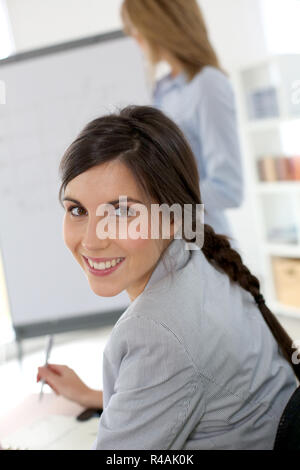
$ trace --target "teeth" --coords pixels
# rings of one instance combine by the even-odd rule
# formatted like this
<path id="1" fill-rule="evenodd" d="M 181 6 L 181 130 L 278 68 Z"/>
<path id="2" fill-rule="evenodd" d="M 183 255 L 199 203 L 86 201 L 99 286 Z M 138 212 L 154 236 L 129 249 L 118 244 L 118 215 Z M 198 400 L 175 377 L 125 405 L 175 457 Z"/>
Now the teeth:
<path id="1" fill-rule="evenodd" d="M 111 267 L 113 267 L 117 264 L 122 260 L 121 258 L 117 258 L 110 261 L 102 262 L 98 263 L 94 262 L 89 259 L 88 260 L 89 265 L 93 268 L 95 269 L 102 270 L 107 269 Z"/>

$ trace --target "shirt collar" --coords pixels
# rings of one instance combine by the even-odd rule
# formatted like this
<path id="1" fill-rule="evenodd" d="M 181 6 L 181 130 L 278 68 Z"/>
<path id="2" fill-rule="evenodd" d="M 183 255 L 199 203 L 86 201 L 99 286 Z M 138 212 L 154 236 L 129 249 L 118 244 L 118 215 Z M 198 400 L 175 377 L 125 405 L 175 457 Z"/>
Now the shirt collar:
<path id="1" fill-rule="evenodd" d="M 176 87 L 180 88 L 181 87 L 187 83 L 187 76 L 185 72 L 180 72 L 176 77 L 172 77 L 171 73 L 168 74 L 156 82 L 156 84 L 154 90 L 154 94 L 156 95 L 162 93 L 164 93 L 171 89 Z"/>
<path id="2" fill-rule="evenodd" d="M 168 276 L 172 273 L 181 269 L 186 265 L 191 256 L 191 252 L 189 249 L 189 244 L 185 242 L 182 238 L 178 239 L 173 239 L 171 243 L 168 246 L 163 255 L 159 260 L 146 286 L 145 287 L 143 292 L 146 292 L 159 283 L 164 277 Z"/>

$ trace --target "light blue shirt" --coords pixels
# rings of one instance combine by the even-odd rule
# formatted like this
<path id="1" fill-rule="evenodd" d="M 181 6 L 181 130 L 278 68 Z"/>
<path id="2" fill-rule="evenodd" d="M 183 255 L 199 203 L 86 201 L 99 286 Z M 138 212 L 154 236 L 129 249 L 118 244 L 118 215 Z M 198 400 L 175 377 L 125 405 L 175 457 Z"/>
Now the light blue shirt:
<path id="1" fill-rule="evenodd" d="M 144 290 L 130 305 L 115 325 L 104 351 L 103 360 L 103 391 L 104 409 L 99 424 L 98 436 L 93 448 L 103 450 L 145 449 L 156 450 L 171 449 L 175 450 L 218 449 L 272 449 L 279 421 L 284 408 L 297 385 L 293 370 L 279 351 L 278 346 L 251 295 L 210 264 L 201 250 L 186 250 L 184 240 L 173 240 L 167 249 L 165 259 L 158 262 Z"/>
<path id="2" fill-rule="evenodd" d="M 160 109 L 177 123 L 185 135 L 194 153 L 198 166 L 200 177 L 200 188 L 202 200 L 206 209 L 205 222 L 213 226 L 216 232 L 228 235 L 232 235 L 225 213 L 226 209 L 235 208 L 241 205 L 243 197 L 243 174 L 241 160 L 234 95 L 230 82 L 224 73 L 213 67 L 206 66 L 189 82 L 185 74 L 181 73 L 175 79 L 169 75 L 158 81 L 154 90 L 153 105 Z"/>

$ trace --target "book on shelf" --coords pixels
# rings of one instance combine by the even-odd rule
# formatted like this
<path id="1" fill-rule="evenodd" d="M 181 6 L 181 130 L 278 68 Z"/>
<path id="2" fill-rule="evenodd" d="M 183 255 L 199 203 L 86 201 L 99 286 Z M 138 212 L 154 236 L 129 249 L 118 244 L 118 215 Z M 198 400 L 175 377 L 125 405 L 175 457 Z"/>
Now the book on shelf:
<path id="1" fill-rule="evenodd" d="M 282 305 L 284 305 L 296 308 L 300 308 L 300 292 L 299 288 L 300 282 L 300 260 L 298 259 L 278 257 L 272 257 L 272 264 L 273 278 L 275 286 L 275 290 L 277 299 Z"/>
<path id="2" fill-rule="evenodd" d="M 257 169 L 258 177 L 259 181 L 265 182 L 284 181 L 300 181 L 300 156 L 285 156 L 267 155 L 265 156 L 261 156 L 257 161 Z"/>
<path id="3" fill-rule="evenodd" d="M 277 176 L 276 169 L 275 159 L 271 157 L 267 157 L 264 159 L 264 163 L 265 175 L 266 181 L 275 181 L 277 180 Z"/>
<path id="4" fill-rule="evenodd" d="M 299 180 L 300 180 L 300 156 L 296 156 L 298 157 L 294 157 L 292 161 L 293 165 L 293 170 L 295 177 L 294 179 Z"/>
<path id="5" fill-rule="evenodd" d="M 275 226 L 268 230 L 267 237 L 268 242 L 271 243 L 285 244 L 294 245 L 298 245 L 299 241 L 299 237 L 298 228 L 297 226 L 293 224 L 294 225 L 279 226 Z"/>
<path id="6" fill-rule="evenodd" d="M 253 90 L 249 92 L 247 97 L 248 105 L 248 115 L 251 120 L 271 118 L 279 117 L 279 113 L 278 96 L 277 89 L 273 86 L 269 86 L 265 87 L 259 88 Z"/>

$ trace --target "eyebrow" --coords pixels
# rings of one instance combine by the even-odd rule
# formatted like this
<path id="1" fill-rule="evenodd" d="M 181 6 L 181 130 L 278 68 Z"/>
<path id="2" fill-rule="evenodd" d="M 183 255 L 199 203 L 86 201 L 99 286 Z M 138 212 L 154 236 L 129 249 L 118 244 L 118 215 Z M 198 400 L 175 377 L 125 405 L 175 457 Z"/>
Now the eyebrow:
<path id="1" fill-rule="evenodd" d="M 83 206 L 83 204 L 79 203 L 81 202 L 77 200 L 70 197 L 65 197 L 64 196 L 63 201 L 68 201 L 72 202 L 81 206 Z M 114 205 L 118 204 L 118 203 L 123 201 L 122 197 L 121 200 L 121 201 L 118 199 L 114 200 L 104 203 L 105 204 L 109 204 Z M 136 199 L 129 197 L 127 197 L 127 202 L 134 202 L 138 203 L 143 204 L 142 202 Z"/>

